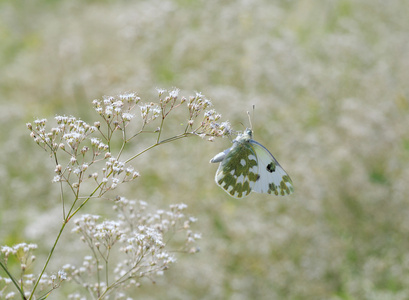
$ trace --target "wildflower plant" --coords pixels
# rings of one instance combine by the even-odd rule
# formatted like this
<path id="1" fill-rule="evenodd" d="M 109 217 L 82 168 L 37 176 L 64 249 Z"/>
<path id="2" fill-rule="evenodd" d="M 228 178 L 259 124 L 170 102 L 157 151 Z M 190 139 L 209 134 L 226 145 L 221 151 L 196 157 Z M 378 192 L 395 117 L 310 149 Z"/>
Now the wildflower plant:
<path id="1" fill-rule="evenodd" d="M 49 129 L 47 119 L 39 119 L 27 124 L 32 139 L 50 155 L 55 165 L 52 182 L 58 185 L 60 190 L 62 224 L 39 275 L 27 273 L 35 259 L 34 251 L 38 245 L 22 243 L 11 247 L 5 245 L 1 246 L 0 266 L 7 276 L 0 278 L 0 296 L 10 300 L 19 293 L 22 299 L 44 299 L 65 281 L 78 283 L 95 299 L 106 299 L 114 290 L 117 295 L 124 295 L 126 288 L 140 285 L 141 278 L 147 277 L 154 282 L 157 275 L 161 275 L 176 260 L 174 252 L 194 253 L 198 251 L 195 243 L 201 236 L 191 230 L 191 224 L 197 220 L 185 214 L 186 204 L 171 205 L 168 210 L 147 211 L 147 202 L 130 200 L 118 196 L 111 200 L 117 216 L 117 220 L 111 220 L 92 214 L 77 215 L 89 201 L 98 198 L 109 198 L 106 193 L 115 189 L 120 185 L 137 179 L 140 175 L 131 164 L 141 155 L 152 148 L 190 136 L 198 136 L 211 140 L 231 133 L 229 122 L 220 122 L 221 115 L 211 108 L 211 102 L 199 93 L 189 97 L 179 97 L 179 89 L 169 91 L 158 89 L 158 102 L 143 103 L 136 93 L 128 93 L 92 101 L 93 106 L 100 118 L 91 125 L 73 116 L 55 116 L 56 126 Z M 75 226 L 72 231 L 78 234 L 89 250 L 89 254 L 84 258 L 81 267 L 66 262 L 56 274 L 48 275 L 46 271 L 52 256 L 66 226 L 72 220 Z M 185 110 L 186 118 L 181 132 L 169 138 L 162 139 L 167 119 L 176 109 Z M 125 150 L 130 143 L 142 134 L 150 134 L 153 138 L 153 144 L 125 159 Z M 20 263 L 19 277 L 15 275 L 8 263 L 11 256 Z M 69 296 L 70 299 L 79 299 L 82 295 L 78 292 Z M 175 248 L 170 249 L 170 240 Z"/>

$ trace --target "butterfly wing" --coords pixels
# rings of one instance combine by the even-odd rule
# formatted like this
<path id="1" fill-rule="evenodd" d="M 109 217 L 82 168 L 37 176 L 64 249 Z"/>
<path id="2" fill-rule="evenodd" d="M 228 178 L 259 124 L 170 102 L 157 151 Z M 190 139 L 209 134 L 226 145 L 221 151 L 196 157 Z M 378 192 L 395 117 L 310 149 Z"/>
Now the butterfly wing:
<path id="1" fill-rule="evenodd" d="M 249 195 L 259 176 L 258 173 L 258 166 L 257 155 L 253 146 L 247 142 L 235 142 L 233 146 L 229 149 L 220 164 L 216 173 L 215 180 L 218 185 L 224 189 L 227 193 L 236 198 L 241 198 Z"/>
<path id="2" fill-rule="evenodd" d="M 254 140 L 250 140 L 249 143 L 255 155 L 258 162 L 258 168 L 257 172 L 259 176 L 252 188 L 256 192 L 261 193 L 265 193 L 284 196 L 290 194 L 294 191 L 292 181 L 289 176 L 270 152 L 262 145 Z"/>

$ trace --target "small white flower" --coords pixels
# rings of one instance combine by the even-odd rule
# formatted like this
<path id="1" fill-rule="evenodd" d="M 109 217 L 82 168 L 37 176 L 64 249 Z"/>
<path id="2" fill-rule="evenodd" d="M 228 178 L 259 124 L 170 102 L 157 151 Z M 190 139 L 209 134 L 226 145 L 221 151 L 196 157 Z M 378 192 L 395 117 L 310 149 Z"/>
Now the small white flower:
<path id="1" fill-rule="evenodd" d="M 165 89 L 157 88 L 156 89 L 158 93 L 160 97 L 161 96 L 167 91 Z"/>
<path id="2" fill-rule="evenodd" d="M 156 118 L 160 116 L 161 112 L 161 108 L 159 106 L 155 106 L 152 110 L 153 114 L 153 117 Z"/>
<path id="3" fill-rule="evenodd" d="M 111 104 L 111 100 L 109 99 L 104 99 L 103 102 L 104 105 L 106 106 Z"/>
<path id="4" fill-rule="evenodd" d="M 91 138 L 90 141 L 91 141 L 91 145 L 94 146 L 98 145 L 100 142 L 98 138 Z"/>
<path id="5" fill-rule="evenodd" d="M 13 282 L 12 281 L 10 278 L 3 278 L 4 281 L 7 286 L 9 284 Z"/>
<path id="6" fill-rule="evenodd" d="M 135 116 L 134 114 L 128 113 L 124 113 L 123 112 L 122 117 L 125 121 L 129 121 L 133 119 Z"/>
<path id="7" fill-rule="evenodd" d="M 177 204 L 177 208 L 180 210 L 183 210 L 187 208 L 187 205 L 183 203 L 179 203 L 181 204 Z"/>
<path id="8" fill-rule="evenodd" d="M 118 100 L 114 102 L 113 105 L 114 107 L 119 108 L 123 107 L 124 103 L 122 102 L 124 101 Z"/>
<path id="9" fill-rule="evenodd" d="M 169 96 L 176 99 L 178 97 L 180 89 L 179 91 L 179 89 L 175 89 L 169 92 Z"/>
<path id="10" fill-rule="evenodd" d="M 73 268 L 74 267 L 70 264 L 66 264 L 62 266 L 62 269 L 65 270 L 69 270 Z"/>
<path id="11" fill-rule="evenodd" d="M 73 155 L 70 159 L 70 162 L 73 166 L 77 161 L 77 160 Z"/>
<path id="12" fill-rule="evenodd" d="M 96 99 L 92 101 L 92 103 L 95 107 L 99 107 L 101 105 L 101 101 L 97 99 Z"/>
<path id="13" fill-rule="evenodd" d="M 34 250 L 38 248 L 38 245 L 36 244 L 31 244 L 33 243 L 29 244 L 28 243 L 28 247 L 30 250 Z"/>
<path id="14" fill-rule="evenodd" d="M 51 130 L 52 134 L 57 135 L 61 132 L 61 129 L 59 128 L 52 128 Z"/>
<path id="15" fill-rule="evenodd" d="M 56 177 L 55 175 L 52 181 L 52 183 L 62 182 L 61 181 L 61 176 L 60 175 L 56 175 Z"/>
<path id="16" fill-rule="evenodd" d="M 106 116 L 111 117 L 113 113 L 113 106 L 111 105 L 109 105 L 105 107 L 105 114 Z"/>
<path id="17" fill-rule="evenodd" d="M 148 114 L 149 110 L 149 107 L 146 103 L 145 105 L 141 105 L 140 108 L 142 116 L 142 118 L 146 118 Z"/>
<path id="18" fill-rule="evenodd" d="M 135 100 L 137 97 L 135 93 L 126 93 L 128 94 L 123 94 L 119 95 L 119 97 L 121 100 L 125 100 L 130 101 Z"/>
<path id="19" fill-rule="evenodd" d="M 62 167 L 60 164 L 57 164 L 54 171 L 56 173 L 61 173 Z"/>
<path id="20" fill-rule="evenodd" d="M 12 247 L 6 246 L 2 246 L 0 251 L 7 257 L 11 254 L 15 254 L 16 252 Z"/>
<path id="21" fill-rule="evenodd" d="M 45 125 L 47 121 L 48 120 L 44 118 L 42 119 L 36 119 L 34 122 L 36 125 L 45 126 Z"/>

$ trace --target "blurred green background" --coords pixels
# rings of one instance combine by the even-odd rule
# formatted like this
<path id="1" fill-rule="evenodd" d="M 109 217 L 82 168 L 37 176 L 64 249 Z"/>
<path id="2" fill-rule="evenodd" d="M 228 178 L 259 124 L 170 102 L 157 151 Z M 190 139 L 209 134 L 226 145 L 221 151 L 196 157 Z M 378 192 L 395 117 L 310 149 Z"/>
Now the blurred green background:
<path id="1" fill-rule="evenodd" d="M 51 160 L 29 137 L 25 124 L 38 117 L 52 118 L 57 114 L 75 115 L 92 122 L 96 117 L 90 104 L 93 99 L 126 91 L 135 91 L 146 101 L 157 100 L 155 88 L 180 88 L 187 97 L 198 90 L 213 101 L 216 110 L 239 131 L 248 124 L 246 112 L 256 105 L 253 122 L 255 138 L 271 151 L 293 179 L 296 194 L 284 198 L 255 194 L 242 200 L 232 199 L 213 182 L 217 166 L 207 163 L 215 154 L 230 146 L 228 139 L 218 139 L 213 144 L 194 137 L 154 149 L 133 163 L 142 178 L 117 191 L 128 198 L 144 200 L 158 209 L 173 203 L 185 202 L 189 207 L 189 213 L 198 218 L 197 230 L 202 232 L 201 253 L 191 256 L 179 256 L 178 262 L 154 285 L 147 281 L 132 293 L 134 298 L 151 299 L 409 299 L 409 33 L 409 6 L 407 0 L 376 1 L 372 0 L 291 1 L 253 0 L 225 1 L 204 0 L 102 1 L 67 0 L 4 1 L 0 3 L 0 125 L 1 153 L 0 160 L 0 244 L 12 244 L 27 241 L 39 244 L 41 264 L 58 230 L 60 210 L 58 188 L 51 184 L 54 169 Z M 66 231 L 51 270 L 73 260 L 77 249 L 64 247 L 72 237 Z M 85 208 L 87 213 L 102 212 L 108 217 L 113 212 L 97 201 Z"/>

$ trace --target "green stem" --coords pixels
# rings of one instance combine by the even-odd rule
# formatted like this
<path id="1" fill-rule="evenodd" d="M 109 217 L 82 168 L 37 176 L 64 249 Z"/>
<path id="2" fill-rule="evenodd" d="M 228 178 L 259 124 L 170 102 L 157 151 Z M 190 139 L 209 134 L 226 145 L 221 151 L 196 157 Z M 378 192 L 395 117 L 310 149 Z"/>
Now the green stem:
<path id="1" fill-rule="evenodd" d="M 23 291 L 20 287 L 19 285 L 12 275 L 8 270 L 6 266 L 0 261 L 0 265 L 7 274 L 12 281 L 13 283 L 16 287 L 19 292 L 20 292 L 22 299 L 26 299 L 26 298 Z"/>
<path id="2" fill-rule="evenodd" d="M 102 183 L 95 188 L 95 189 L 85 201 L 72 213 L 71 213 L 73 206 L 71 208 L 67 215 L 67 218 L 65 219 L 57 237 L 51 250 L 44 266 L 35 284 L 31 294 L 29 300 L 31 300 L 38 285 L 40 280 L 42 277 L 47 267 L 55 249 L 58 242 L 66 225 L 73 216 L 82 208 L 95 193 L 98 190 Z M 74 204 L 72 205 L 75 205 L 75 201 Z"/>
<path id="3" fill-rule="evenodd" d="M 67 222 L 83 207 L 93 196 L 99 189 L 103 183 L 101 182 L 94 190 L 84 201 L 75 211 L 71 213 L 73 207 L 72 206 L 67 216 L 67 218 L 66 222 Z M 108 176 L 110 175 L 109 173 Z"/>
<path id="4" fill-rule="evenodd" d="M 126 137 L 125 126 L 122 133 L 123 135 L 123 140 L 121 148 L 118 153 L 117 158 L 118 160 L 119 158 L 120 157 L 122 153 L 125 148 L 126 143 L 127 143 Z"/>
<path id="5" fill-rule="evenodd" d="M 34 286 L 31 294 L 29 298 L 29 300 L 31 300 L 34 295 L 34 293 L 47 267 L 55 249 L 58 242 L 66 225 L 68 221 L 69 220 L 65 221 L 64 222 L 55 241 L 53 246 L 49 254 L 45 264 Z"/>
<path id="6" fill-rule="evenodd" d="M 158 144 L 160 140 L 160 138 L 163 128 L 163 126 L 165 118 L 163 108 L 162 109 L 162 116 L 161 123 L 159 129 L 157 140 L 156 144 L 157 143 Z"/>
<path id="7" fill-rule="evenodd" d="M 160 144 L 156 143 L 152 145 L 140 152 L 130 158 L 125 161 L 125 163 L 127 163 L 132 160 L 139 156 L 140 155 L 153 148 L 159 145 Z"/>
<path id="8" fill-rule="evenodd" d="M 184 133 L 164 140 L 156 143 L 143 150 L 125 161 L 125 163 L 127 163 L 144 153 L 153 148 L 162 144 L 168 143 L 182 138 L 186 137 L 190 135 L 190 133 Z"/>

